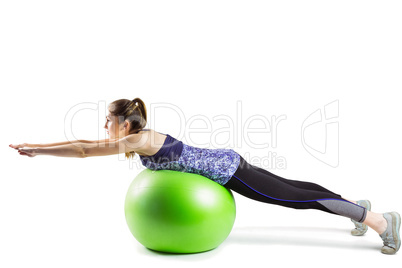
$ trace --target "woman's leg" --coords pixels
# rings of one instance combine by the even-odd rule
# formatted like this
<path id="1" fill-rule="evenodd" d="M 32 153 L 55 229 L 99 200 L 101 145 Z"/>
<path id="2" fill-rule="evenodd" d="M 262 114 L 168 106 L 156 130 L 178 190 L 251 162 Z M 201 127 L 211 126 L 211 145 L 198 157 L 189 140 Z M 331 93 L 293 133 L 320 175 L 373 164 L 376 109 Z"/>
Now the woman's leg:
<path id="1" fill-rule="evenodd" d="M 326 192 L 334 194 L 333 192 L 317 184 L 309 182 L 299 181 L 286 179 L 272 173 L 267 170 L 261 168 L 253 165 L 249 165 L 254 169 L 264 174 L 268 175 L 288 184 L 302 189 L 310 189 L 318 191 Z M 382 234 L 385 230 L 387 226 L 387 222 L 381 213 L 374 213 L 376 212 L 367 211 L 366 217 L 363 224 L 365 224 L 374 230 L 379 234 Z M 357 202 L 353 200 L 345 199 L 350 202 L 356 204 Z"/>
<path id="2" fill-rule="evenodd" d="M 297 188 L 306 189 L 330 193 L 334 194 L 336 194 L 331 191 L 315 183 L 304 181 L 291 180 L 283 178 L 277 175 L 270 172 L 269 171 L 253 165 L 249 165 L 258 171 L 273 177 L 290 185 L 297 187 Z M 352 202 L 355 203 L 357 202 Z"/>
<path id="3" fill-rule="evenodd" d="M 390 212 L 382 214 L 369 211 L 364 207 L 359 205 L 354 201 L 349 201 L 334 193 L 314 183 L 288 180 L 275 175 L 269 172 L 251 165 L 246 162 L 241 156 L 240 163 L 238 168 L 231 178 L 224 186 L 240 194 L 252 199 L 259 201 L 297 209 L 316 209 L 343 216 L 350 218 L 360 223 L 365 224 L 375 230 L 380 236 L 384 243 L 381 252 L 387 254 L 394 254 L 399 250 L 401 243 L 399 232 L 401 223 L 401 216 L 396 212 Z"/>
<path id="4" fill-rule="evenodd" d="M 241 156 L 239 167 L 225 186 L 226 187 L 233 190 L 238 193 L 255 200 L 259 201 L 283 206 L 296 209 L 318 209 L 330 213 L 340 215 L 351 218 L 358 222 L 363 222 L 366 217 L 367 210 L 363 207 L 344 199 L 339 195 L 332 192 L 314 183 L 288 180 L 280 177 L 251 165 L 245 161 Z"/>

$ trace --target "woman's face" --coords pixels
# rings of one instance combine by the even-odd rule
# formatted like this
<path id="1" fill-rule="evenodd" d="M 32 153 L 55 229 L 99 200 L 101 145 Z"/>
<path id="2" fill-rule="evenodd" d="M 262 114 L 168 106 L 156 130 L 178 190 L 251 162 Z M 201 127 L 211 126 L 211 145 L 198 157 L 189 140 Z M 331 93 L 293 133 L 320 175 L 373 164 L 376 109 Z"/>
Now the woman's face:
<path id="1" fill-rule="evenodd" d="M 127 122 L 123 122 L 123 123 L 119 125 L 118 122 L 118 117 L 114 116 L 109 112 L 108 113 L 106 117 L 106 122 L 104 126 L 105 130 L 106 129 L 110 139 L 119 139 L 125 136 L 126 136 L 126 132 L 127 126 L 126 128 L 123 126 L 127 125 Z"/>

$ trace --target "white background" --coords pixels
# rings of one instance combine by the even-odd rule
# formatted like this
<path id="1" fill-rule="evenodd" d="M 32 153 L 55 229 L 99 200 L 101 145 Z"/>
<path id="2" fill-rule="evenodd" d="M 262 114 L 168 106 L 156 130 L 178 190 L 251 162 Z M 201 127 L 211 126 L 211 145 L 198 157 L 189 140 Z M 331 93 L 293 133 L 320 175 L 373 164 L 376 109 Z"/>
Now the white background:
<path id="1" fill-rule="evenodd" d="M 207 253 L 187 255 L 159 254 L 146 249 L 133 238 L 126 225 L 124 214 L 124 198 L 130 182 L 143 169 L 137 156 L 134 162 L 124 161 L 122 155 L 81 159 L 46 156 L 28 157 L 19 155 L 9 144 L 65 141 L 70 138 L 95 140 L 104 138 L 104 105 L 117 99 L 141 97 L 148 106 L 149 126 L 163 133 L 168 133 L 188 144 L 204 143 L 201 147 L 217 148 L 210 139 L 211 131 L 186 138 L 179 133 L 189 130 L 191 118 L 205 116 L 214 131 L 227 126 L 214 121 L 214 116 L 225 115 L 240 129 L 245 128 L 244 120 L 258 115 L 267 118 L 283 115 L 287 118 L 278 124 L 276 146 L 260 149 L 243 141 L 221 146 L 260 159 L 273 152 L 286 161 L 286 167 L 281 169 L 260 162 L 260 166 L 286 178 L 316 182 L 349 199 L 370 199 L 375 212 L 402 211 L 400 195 L 401 177 L 400 170 L 402 142 L 400 94 L 402 66 L 402 4 L 398 1 L 86 1 L 1 1 L 0 3 L 0 39 L 1 135 L 0 224 L 0 267 L 140 267 L 146 265 L 173 267 L 256 265 L 271 267 L 325 267 L 356 266 L 368 263 L 385 267 L 401 261 L 401 253 L 389 257 L 380 253 L 382 241 L 372 229 L 364 237 L 352 237 L 349 233 L 353 226 L 349 219 L 315 210 L 297 210 L 256 202 L 236 194 L 237 218 L 231 234 L 221 246 Z M 308 116 L 331 102 L 339 103 L 338 132 L 339 148 L 339 164 L 332 167 L 309 154 L 302 144 L 301 127 Z M 325 125 L 319 124 L 309 137 L 311 146 L 317 148 L 325 142 Z M 162 103 L 173 106 L 185 115 L 185 122 L 169 109 L 151 111 L 150 107 Z M 250 135 L 255 143 L 271 142 L 270 133 Z M 241 102 L 243 122 L 235 119 Z M 255 122 L 254 127 L 263 127 L 262 122 Z M 72 117 L 71 110 L 81 107 Z"/>

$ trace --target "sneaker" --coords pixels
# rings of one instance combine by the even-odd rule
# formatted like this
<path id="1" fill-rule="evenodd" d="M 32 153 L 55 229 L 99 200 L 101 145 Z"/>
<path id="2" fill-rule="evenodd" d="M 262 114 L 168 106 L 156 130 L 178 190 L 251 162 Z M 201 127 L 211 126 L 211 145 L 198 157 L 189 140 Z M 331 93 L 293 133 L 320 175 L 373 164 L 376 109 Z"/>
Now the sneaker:
<path id="1" fill-rule="evenodd" d="M 367 225 L 363 224 L 352 219 L 351 220 L 355 225 L 355 229 L 351 230 L 351 234 L 354 236 L 360 236 L 366 233 L 368 229 Z M 369 211 L 371 211 L 371 204 L 369 200 L 358 200 L 357 203 L 359 205 L 366 208 Z"/>
<path id="2" fill-rule="evenodd" d="M 399 249 L 401 244 L 399 232 L 400 230 L 401 218 L 398 212 L 388 212 L 388 213 L 384 213 L 383 216 L 387 221 L 387 229 L 381 234 L 380 235 L 383 241 L 383 246 L 381 250 L 382 253 L 387 254 L 395 254 Z"/>

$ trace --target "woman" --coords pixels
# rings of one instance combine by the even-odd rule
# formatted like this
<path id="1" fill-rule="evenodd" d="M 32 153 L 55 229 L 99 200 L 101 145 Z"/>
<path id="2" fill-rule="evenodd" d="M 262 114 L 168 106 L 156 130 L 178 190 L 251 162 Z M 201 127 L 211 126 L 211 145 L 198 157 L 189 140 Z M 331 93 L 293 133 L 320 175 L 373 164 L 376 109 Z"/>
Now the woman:
<path id="1" fill-rule="evenodd" d="M 399 234 L 401 218 L 397 212 L 379 213 L 371 212 L 371 203 L 367 200 L 351 201 L 314 183 L 284 179 L 266 170 L 250 164 L 242 157 L 232 149 L 207 149 L 194 147 L 183 143 L 167 134 L 160 133 L 150 129 L 144 129 L 147 122 L 147 114 L 144 102 L 139 97 L 133 100 L 119 99 L 109 104 L 105 127 L 110 138 L 105 140 L 93 141 L 79 140 L 48 144 L 31 144 L 9 145 L 23 155 L 33 157 L 37 155 L 49 155 L 65 157 L 86 157 L 112 155 L 124 152 L 127 158 L 133 157 L 135 153 L 139 154 L 142 164 L 151 170 L 168 169 L 200 174 L 240 194 L 255 200 L 296 209 L 316 209 L 350 218 L 355 225 L 355 229 L 351 231 L 352 235 L 359 236 L 365 234 L 368 225 L 379 234 L 383 241 L 382 254 L 394 254 L 399 250 L 401 242 Z"/>

